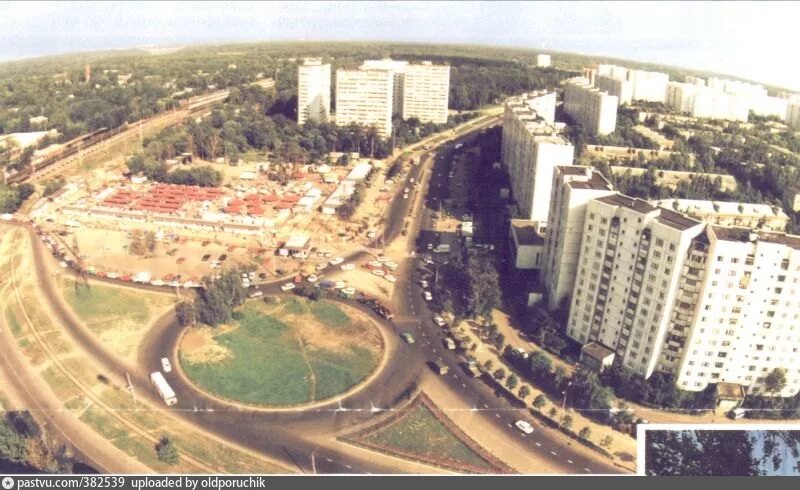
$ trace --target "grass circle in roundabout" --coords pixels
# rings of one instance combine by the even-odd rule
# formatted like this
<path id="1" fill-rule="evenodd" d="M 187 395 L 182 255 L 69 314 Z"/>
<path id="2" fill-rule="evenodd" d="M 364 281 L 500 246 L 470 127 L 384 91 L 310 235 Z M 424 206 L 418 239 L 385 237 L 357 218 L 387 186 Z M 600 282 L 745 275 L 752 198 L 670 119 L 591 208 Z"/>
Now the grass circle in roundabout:
<path id="1" fill-rule="evenodd" d="M 248 302 L 240 311 L 239 319 L 214 328 L 206 326 L 190 327 L 180 341 L 178 356 L 184 373 L 196 387 L 220 398 L 245 404 L 274 407 L 304 405 L 329 399 L 345 393 L 369 377 L 380 363 L 384 348 L 383 338 L 376 325 L 363 312 L 328 301 L 311 301 L 300 298 L 268 299 Z"/>

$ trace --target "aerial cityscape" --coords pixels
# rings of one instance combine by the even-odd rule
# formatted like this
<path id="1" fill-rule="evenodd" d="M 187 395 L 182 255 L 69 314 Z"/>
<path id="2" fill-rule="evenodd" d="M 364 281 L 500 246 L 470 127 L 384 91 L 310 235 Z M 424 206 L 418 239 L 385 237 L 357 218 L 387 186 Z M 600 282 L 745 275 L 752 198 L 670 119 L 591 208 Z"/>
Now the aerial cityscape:
<path id="1" fill-rule="evenodd" d="M 764 69 L 761 79 L 734 44 L 725 56 L 709 55 L 707 65 L 657 50 L 626 50 L 623 43 L 658 43 L 633 26 L 616 40 L 602 25 L 590 33 L 608 40 L 580 48 L 564 39 L 594 12 L 610 26 L 647 14 L 636 1 L 626 15 L 594 2 L 336 2 L 230 3 L 211 2 L 43 3 L 1 2 L 0 114 L 0 475 L 120 475 L 749 475 L 798 475 L 798 433 L 758 428 L 800 423 L 800 73 Z M 684 7 L 707 17 L 707 29 L 735 37 L 745 15 L 796 20 L 800 4 L 700 3 L 652 5 L 671 19 Z M 483 16 L 506 37 L 464 37 L 458 22 L 480 25 Z M 60 16 L 70 20 L 39 39 L 26 35 L 31 24 Z M 546 25 L 573 14 L 577 24 L 556 35 Z M 526 41 L 513 31 L 525 23 L 542 31 Z M 106 26 L 91 45 L 83 35 L 93 23 Z M 451 8 L 453 26 L 428 25 Z M 762 36 L 774 46 L 785 40 L 777 29 Z M 766 56 L 780 67 L 787 57 L 777 48 Z M 645 429 L 655 423 L 681 429 Z M 52 35 L 50 52 L 40 44 Z"/>

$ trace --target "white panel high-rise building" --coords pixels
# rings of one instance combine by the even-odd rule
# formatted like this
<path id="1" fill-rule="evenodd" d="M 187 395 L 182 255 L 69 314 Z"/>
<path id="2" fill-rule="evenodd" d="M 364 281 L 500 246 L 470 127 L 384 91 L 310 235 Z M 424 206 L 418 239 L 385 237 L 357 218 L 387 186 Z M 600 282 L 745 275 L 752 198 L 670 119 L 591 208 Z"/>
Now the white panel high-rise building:
<path id="1" fill-rule="evenodd" d="M 430 62 L 423 62 L 419 64 L 410 64 L 405 68 L 402 108 L 402 119 L 417 118 L 423 123 L 430 122 L 437 124 L 447 123 L 448 117 L 450 71 L 450 65 L 435 65 Z"/>
<path id="2" fill-rule="evenodd" d="M 792 396 L 800 391 L 800 303 L 795 287 L 800 281 L 800 237 L 771 232 L 755 232 L 751 229 L 708 226 L 704 232 L 694 240 L 688 262 L 683 271 L 682 286 L 659 370 L 675 373 L 677 385 L 686 390 L 701 391 L 710 383 L 726 382 L 744 385 L 752 393 Z M 767 393 L 765 378 L 776 369 L 785 370 L 786 386 L 778 392 Z"/>
<path id="3" fill-rule="evenodd" d="M 612 133 L 616 126 L 618 98 L 592 87 L 588 79 L 579 77 L 567 80 L 564 85 L 564 109 L 575 121 L 583 126 L 589 135 L 603 135 Z"/>
<path id="4" fill-rule="evenodd" d="M 536 66 L 539 67 L 550 67 L 551 65 L 551 56 L 548 54 L 537 54 L 536 57 Z"/>
<path id="5" fill-rule="evenodd" d="M 569 336 L 582 344 L 596 342 L 616 352 L 623 365 L 645 377 L 649 377 L 656 367 L 670 322 L 672 308 L 679 290 L 682 268 L 692 239 L 702 232 L 704 224 L 675 212 L 653 206 L 645 201 L 618 194 L 592 199 L 587 205 L 579 259 L 567 330 Z"/>
<path id="6" fill-rule="evenodd" d="M 530 107 L 539 107 L 549 111 L 553 106 L 555 93 L 510 97 L 505 104 L 501 153 L 502 162 L 508 168 L 512 191 L 523 218 L 543 222 L 547 222 L 554 168 L 559 165 L 572 165 L 574 154 L 574 148 L 546 119 L 553 116 L 542 117 Z"/>
<path id="7" fill-rule="evenodd" d="M 361 64 L 362 68 L 371 69 L 381 69 L 391 71 L 394 77 L 393 104 L 393 113 L 401 116 L 403 107 L 403 95 L 405 71 L 409 61 L 395 60 L 388 58 L 378 60 L 366 60 Z"/>
<path id="8" fill-rule="evenodd" d="M 596 75 L 594 84 L 596 88 L 611 95 L 618 97 L 618 104 L 630 104 L 633 99 L 633 86 L 632 82 L 623 78 L 618 78 L 608 75 Z"/>
<path id="9" fill-rule="evenodd" d="M 667 86 L 670 77 L 665 73 L 640 70 L 630 70 L 627 79 L 631 81 L 633 88 L 632 100 L 641 100 L 653 102 L 665 102 Z"/>
<path id="10" fill-rule="evenodd" d="M 331 69 L 330 64 L 322 64 L 321 59 L 306 59 L 303 64 L 298 66 L 298 106 L 297 110 L 298 124 L 303 124 L 309 120 L 320 123 L 329 121 L 330 111 L 331 77 Z"/>
<path id="11" fill-rule="evenodd" d="M 353 123 L 376 128 L 381 137 L 387 137 L 391 135 L 392 129 L 392 113 L 393 109 L 394 77 L 393 72 L 388 70 L 359 68 L 360 69 L 339 69 L 336 73 L 336 125 L 341 126 L 346 126 Z"/>
<path id="12" fill-rule="evenodd" d="M 800 130 L 800 101 L 794 102 L 790 101 L 787 107 L 786 124 L 791 128 L 795 130 Z"/>
<path id="13" fill-rule="evenodd" d="M 542 282 L 547 292 L 548 309 L 554 310 L 565 300 L 570 297 L 574 288 L 581 243 L 583 233 L 586 208 L 590 200 L 615 193 L 612 186 L 601 174 L 590 167 L 580 166 L 559 166 L 555 168 L 542 267 Z"/>

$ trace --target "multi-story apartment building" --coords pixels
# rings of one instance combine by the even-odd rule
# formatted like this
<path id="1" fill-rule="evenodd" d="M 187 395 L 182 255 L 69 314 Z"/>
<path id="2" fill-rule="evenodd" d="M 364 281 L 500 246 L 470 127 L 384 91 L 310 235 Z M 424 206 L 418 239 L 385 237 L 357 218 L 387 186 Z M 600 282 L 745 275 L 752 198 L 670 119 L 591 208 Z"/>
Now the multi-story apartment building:
<path id="1" fill-rule="evenodd" d="M 574 154 L 574 148 L 563 136 L 559 135 L 555 127 L 549 124 L 530 107 L 540 104 L 549 107 L 549 102 L 535 101 L 536 97 L 521 96 L 508 99 L 505 104 L 501 153 L 501 158 L 509 173 L 513 195 L 523 219 L 546 222 L 550 203 L 550 195 L 553 178 L 553 169 L 559 165 L 572 165 Z M 553 94 L 543 94 L 546 100 L 552 100 Z"/>
<path id="2" fill-rule="evenodd" d="M 619 104 L 631 104 L 633 97 L 633 85 L 631 81 L 623 78 L 618 78 L 608 75 L 597 75 L 595 78 L 594 86 L 601 91 L 617 97 Z"/>
<path id="3" fill-rule="evenodd" d="M 792 102 L 791 100 L 787 106 L 787 112 L 785 120 L 787 125 L 791 128 L 795 130 L 800 130 L 800 101 Z"/>
<path id="4" fill-rule="evenodd" d="M 297 112 L 298 124 L 303 124 L 309 120 L 320 123 L 329 121 L 330 112 L 331 70 L 330 64 L 322 64 L 321 59 L 306 59 L 303 64 L 298 66 L 298 108 Z"/>
<path id="5" fill-rule="evenodd" d="M 704 232 L 693 240 L 689 258 L 682 273 L 681 290 L 673 312 L 672 323 L 658 369 L 674 373 L 678 387 L 695 391 L 702 390 L 710 383 L 726 382 L 745 385 L 750 393 L 765 393 L 765 378 L 775 369 L 785 369 L 787 384 L 780 392 L 767 394 L 792 396 L 800 390 L 800 301 L 798 295 L 800 284 L 800 237 L 772 232 L 755 232 L 747 228 L 728 228 L 709 225 Z"/>
<path id="6" fill-rule="evenodd" d="M 551 65 L 551 56 L 548 54 L 537 54 L 536 59 L 536 66 L 539 67 L 550 67 Z"/>
<path id="7" fill-rule="evenodd" d="M 679 212 L 704 222 L 720 226 L 739 227 L 746 227 L 756 229 L 778 231 L 785 231 L 790 220 L 787 214 L 779 207 L 766 204 L 730 202 L 718 201 L 682 199 L 664 199 L 649 201 L 654 205 Z"/>
<path id="8" fill-rule="evenodd" d="M 339 69 L 336 73 L 336 124 L 340 126 L 346 126 L 353 123 L 376 128 L 381 137 L 389 137 L 392 132 L 392 120 L 394 85 L 394 75 L 392 71 L 381 69 L 374 69 L 360 68 L 358 69 Z"/>
<path id="9" fill-rule="evenodd" d="M 628 74 L 628 80 L 633 84 L 633 100 L 641 100 L 655 102 L 665 102 L 667 84 L 669 81 L 669 76 L 665 73 L 640 70 L 630 70 Z"/>
<path id="10" fill-rule="evenodd" d="M 648 378 L 656 368 L 670 321 L 673 304 L 680 288 L 680 279 L 687 253 L 693 239 L 703 231 L 703 223 L 670 210 L 656 207 L 645 201 L 614 193 L 588 202 L 567 330 L 569 336 L 582 344 L 596 342 L 615 351 L 623 365 Z"/>
<path id="11" fill-rule="evenodd" d="M 402 101 L 402 119 L 416 118 L 424 123 L 428 122 L 443 124 L 447 122 L 448 116 L 450 65 L 435 65 L 430 62 L 425 61 L 420 64 L 407 64 L 403 78 Z"/>
<path id="12" fill-rule="evenodd" d="M 362 68 L 371 69 L 379 69 L 391 71 L 394 79 L 393 84 L 393 114 L 401 115 L 403 108 L 403 97 L 405 73 L 408 62 L 401 60 L 393 60 L 390 58 L 385 58 L 378 60 L 366 60 L 361 64 Z"/>
<path id="13" fill-rule="evenodd" d="M 667 87 L 666 104 L 672 109 L 683 113 L 687 113 L 694 117 L 742 121 L 747 121 L 753 102 L 745 95 L 727 93 L 718 89 L 689 83 L 670 82 Z"/>
<path id="14" fill-rule="evenodd" d="M 564 84 L 564 110 L 574 119 L 585 128 L 588 135 L 603 135 L 611 133 L 615 130 L 617 114 L 618 98 L 592 87 L 588 79 L 578 77 L 567 80 Z"/>
<path id="15" fill-rule="evenodd" d="M 541 268 L 542 272 L 541 279 L 545 290 L 549 310 L 553 310 L 570 297 L 574 288 L 586 210 L 589 200 L 615 193 L 612 186 L 601 174 L 590 167 L 578 166 L 557 166 L 554 173 L 546 237 L 544 243 L 544 252 Z"/>

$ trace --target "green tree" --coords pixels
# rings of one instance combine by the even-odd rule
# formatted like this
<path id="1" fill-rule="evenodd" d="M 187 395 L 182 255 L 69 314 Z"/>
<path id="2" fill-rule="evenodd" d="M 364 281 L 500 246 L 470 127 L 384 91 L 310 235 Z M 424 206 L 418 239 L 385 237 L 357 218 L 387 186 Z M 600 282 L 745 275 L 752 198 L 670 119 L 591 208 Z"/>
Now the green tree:
<path id="1" fill-rule="evenodd" d="M 538 377 L 543 377 L 551 374 L 552 364 L 549 358 L 544 354 L 540 352 L 533 352 L 529 359 L 530 369 L 532 374 Z"/>
<path id="2" fill-rule="evenodd" d="M 601 439 L 599 444 L 601 448 L 607 449 L 610 448 L 613 443 L 613 437 L 609 435 L 606 435 Z"/>
<path id="3" fill-rule="evenodd" d="M 158 460 L 166 464 L 173 466 L 178 464 L 180 460 L 180 455 L 177 447 L 169 436 L 163 436 L 156 445 L 155 447 Z"/>
<path id="4" fill-rule="evenodd" d="M 562 420 L 560 425 L 566 429 L 570 429 L 574 421 L 571 415 L 565 415 Z"/>
<path id="5" fill-rule="evenodd" d="M 764 379 L 764 386 L 767 392 L 772 393 L 777 393 L 783 390 L 787 383 L 786 369 L 782 368 L 774 368 Z"/>
<path id="6" fill-rule="evenodd" d="M 467 313 L 474 318 L 478 316 L 488 317 L 493 309 L 500 305 L 501 297 L 498 274 L 494 266 L 487 257 L 470 257 L 467 263 L 466 274 L 468 279 L 467 286 Z"/>
<path id="7" fill-rule="evenodd" d="M 519 389 L 518 394 L 519 397 L 524 400 L 526 399 L 530 396 L 531 392 L 530 388 L 526 385 L 522 385 Z"/>
<path id="8" fill-rule="evenodd" d="M 505 369 L 501 367 L 496 370 L 493 374 L 493 376 L 496 380 L 501 381 L 506 377 L 506 373 Z"/>
<path id="9" fill-rule="evenodd" d="M 579 432 L 578 435 L 581 439 L 586 440 L 588 440 L 591 435 L 591 430 L 588 426 L 584 426 Z"/>
<path id="10" fill-rule="evenodd" d="M 548 414 L 551 419 L 555 419 L 558 413 L 558 409 L 557 411 L 556 407 L 551 407 L 551 408 L 548 412 Z"/>
<path id="11" fill-rule="evenodd" d="M 533 407 L 540 411 L 547 403 L 547 399 L 545 395 L 540 393 L 540 394 L 535 397 L 532 403 Z"/>
<path id="12" fill-rule="evenodd" d="M 185 326 L 194 325 L 197 319 L 197 315 L 194 303 L 189 301 L 181 301 L 175 305 L 176 316 L 180 325 Z"/>
<path id="13" fill-rule="evenodd" d="M 0 420 L 0 459 L 5 459 L 9 461 L 19 463 L 25 461 L 27 452 L 26 447 L 26 442 L 25 437 L 18 432 L 5 420 Z"/>
<path id="14" fill-rule="evenodd" d="M 514 388 L 518 385 L 519 381 L 518 377 L 514 374 L 512 373 L 506 380 L 506 385 L 509 390 L 514 390 Z"/>

